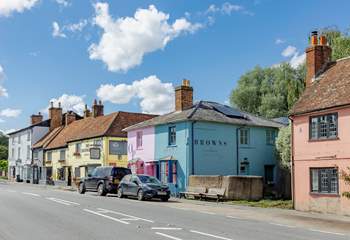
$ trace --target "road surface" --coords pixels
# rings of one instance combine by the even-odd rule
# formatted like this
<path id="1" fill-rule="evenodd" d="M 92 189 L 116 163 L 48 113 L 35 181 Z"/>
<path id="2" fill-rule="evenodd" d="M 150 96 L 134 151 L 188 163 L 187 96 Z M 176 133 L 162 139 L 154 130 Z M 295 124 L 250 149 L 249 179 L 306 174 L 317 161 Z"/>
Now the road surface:
<path id="1" fill-rule="evenodd" d="M 0 182 L 0 240 L 60 240 L 64 239 L 71 240 L 79 239 L 90 240 L 112 239 L 125 240 L 220 240 L 278 240 L 282 239 L 301 240 L 328 240 L 333 239 L 338 240 L 349 240 L 350 236 L 346 233 L 326 231 L 276 223 L 269 221 L 247 219 L 233 214 L 217 213 L 213 211 L 205 211 L 200 208 L 196 209 L 185 208 L 182 204 L 175 201 L 165 203 L 156 201 L 145 202 L 129 199 L 120 199 L 114 196 L 104 197 L 98 197 L 94 192 L 83 195 L 73 192 L 43 188 L 27 184 L 15 184 Z"/>

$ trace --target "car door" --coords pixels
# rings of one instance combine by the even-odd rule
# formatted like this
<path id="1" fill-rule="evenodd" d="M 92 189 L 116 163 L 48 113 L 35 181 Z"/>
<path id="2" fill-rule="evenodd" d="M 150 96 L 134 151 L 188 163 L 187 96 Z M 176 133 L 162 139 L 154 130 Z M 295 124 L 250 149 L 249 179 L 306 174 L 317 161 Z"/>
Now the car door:
<path id="1" fill-rule="evenodd" d="M 96 168 L 96 171 L 92 173 L 94 173 L 91 177 L 90 184 L 90 188 L 93 190 L 97 190 L 97 186 L 98 180 L 101 174 L 102 168 Z"/>
<path id="2" fill-rule="evenodd" d="M 129 190 L 128 190 L 130 195 L 135 196 L 137 196 L 137 194 L 139 186 L 139 181 L 137 176 L 132 176 L 129 184 Z"/>
<path id="3" fill-rule="evenodd" d="M 85 179 L 85 181 L 84 179 L 86 189 L 91 189 L 92 187 L 91 188 L 92 182 L 92 180 L 96 174 L 97 168 L 93 169 L 91 173 L 88 173 L 88 175 Z"/>
<path id="4" fill-rule="evenodd" d="M 128 195 L 129 195 L 129 192 L 128 192 L 130 181 L 131 175 L 126 175 L 121 181 L 119 185 L 120 188 L 122 188 L 123 194 Z"/>

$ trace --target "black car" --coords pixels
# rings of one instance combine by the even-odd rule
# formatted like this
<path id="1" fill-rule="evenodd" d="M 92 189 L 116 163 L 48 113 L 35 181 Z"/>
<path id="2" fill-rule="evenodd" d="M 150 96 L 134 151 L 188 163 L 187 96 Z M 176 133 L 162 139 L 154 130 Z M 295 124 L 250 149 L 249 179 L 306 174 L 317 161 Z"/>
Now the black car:
<path id="1" fill-rule="evenodd" d="M 101 196 L 105 196 L 109 193 L 117 193 L 119 184 L 122 178 L 126 175 L 131 174 L 131 170 L 127 168 L 119 167 L 98 167 L 93 170 L 91 174 L 88 174 L 88 177 L 81 179 L 78 189 L 79 193 L 83 194 L 87 191 L 91 191 L 96 192 Z"/>
<path id="2" fill-rule="evenodd" d="M 170 197 L 170 191 L 168 186 L 163 184 L 156 178 L 151 176 L 145 175 L 126 175 L 122 180 L 119 185 L 118 190 L 118 197 L 121 198 L 130 196 L 137 197 L 141 201 L 147 199 L 158 198 L 162 201 L 167 201 Z"/>

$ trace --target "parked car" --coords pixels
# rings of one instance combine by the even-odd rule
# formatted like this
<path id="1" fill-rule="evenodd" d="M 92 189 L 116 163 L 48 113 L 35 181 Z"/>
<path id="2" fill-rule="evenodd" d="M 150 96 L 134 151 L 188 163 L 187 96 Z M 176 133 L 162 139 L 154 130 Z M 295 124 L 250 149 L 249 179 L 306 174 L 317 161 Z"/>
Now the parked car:
<path id="1" fill-rule="evenodd" d="M 157 198 L 163 201 L 168 201 L 170 197 L 170 191 L 168 186 L 162 183 L 156 178 L 152 176 L 144 175 L 126 175 L 122 180 L 119 185 L 118 190 L 118 197 L 121 198 L 130 196 L 137 197 L 137 199 L 141 201 L 147 199 Z"/>
<path id="2" fill-rule="evenodd" d="M 98 167 L 93 170 L 91 174 L 88 174 L 88 177 L 81 179 L 78 189 L 79 193 L 83 194 L 88 191 L 97 192 L 99 196 L 104 196 L 110 193 L 117 193 L 119 184 L 122 179 L 125 175 L 131 174 L 131 170 L 127 168 L 119 167 Z"/>

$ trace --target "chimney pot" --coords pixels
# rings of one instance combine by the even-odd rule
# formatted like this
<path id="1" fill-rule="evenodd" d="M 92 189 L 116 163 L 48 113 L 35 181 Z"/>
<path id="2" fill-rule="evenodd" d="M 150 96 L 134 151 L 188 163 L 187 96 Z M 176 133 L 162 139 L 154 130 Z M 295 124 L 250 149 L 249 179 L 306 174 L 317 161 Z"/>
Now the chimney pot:
<path id="1" fill-rule="evenodd" d="M 104 114 L 104 106 L 100 100 L 99 104 L 97 104 L 97 100 L 95 98 L 94 103 L 92 107 L 92 116 L 94 117 L 103 116 Z"/>
<path id="2" fill-rule="evenodd" d="M 53 101 L 51 101 L 50 104 L 51 108 L 53 108 Z"/>
<path id="3" fill-rule="evenodd" d="M 320 45 L 323 46 L 327 45 L 327 40 L 326 36 L 322 35 L 320 37 Z"/>
<path id="4" fill-rule="evenodd" d="M 318 32 L 317 31 L 313 31 L 312 33 L 311 31 L 311 45 L 314 46 L 318 45 Z"/>

